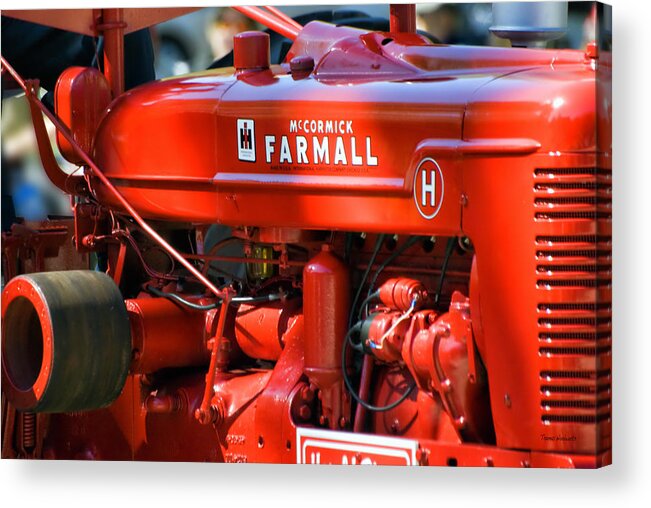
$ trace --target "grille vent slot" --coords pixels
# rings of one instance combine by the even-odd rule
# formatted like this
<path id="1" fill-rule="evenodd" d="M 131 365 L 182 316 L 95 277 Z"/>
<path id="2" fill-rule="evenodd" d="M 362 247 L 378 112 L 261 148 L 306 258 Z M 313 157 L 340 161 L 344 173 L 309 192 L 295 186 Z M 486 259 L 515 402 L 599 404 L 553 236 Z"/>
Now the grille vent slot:
<path id="1" fill-rule="evenodd" d="M 540 272 L 588 272 L 592 273 L 601 272 L 608 272 L 611 268 L 611 264 L 605 264 L 593 265 L 588 264 L 584 265 L 538 265 L 536 269 Z"/>
<path id="2" fill-rule="evenodd" d="M 544 176 L 555 177 L 559 175 L 602 175 L 610 178 L 611 174 L 610 170 L 603 168 L 538 168 L 534 170 L 534 176 Z"/>
<path id="3" fill-rule="evenodd" d="M 539 348 L 539 353 L 543 355 L 561 355 L 584 356 L 594 356 L 598 354 L 605 354 L 611 352 L 611 346 L 602 346 L 600 347 L 543 347 Z"/>
<path id="4" fill-rule="evenodd" d="M 610 200 L 607 198 L 601 198 L 594 196 L 590 196 L 586 197 L 548 197 L 536 198 L 534 202 L 537 205 L 571 204 L 594 204 L 592 205 L 601 204 L 610 205 Z"/>
<path id="5" fill-rule="evenodd" d="M 543 415 L 542 419 L 545 424 L 558 423 L 577 423 L 594 424 L 609 420 L 611 419 L 610 412 L 606 413 L 591 414 L 575 415 L 569 415 L 551 414 Z"/>
<path id="6" fill-rule="evenodd" d="M 608 250 L 601 250 L 597 249 L 591 250 L 580 250 L 538 250 L 536 254 L 538 258 L 543 257 L 543 258 L 554 257 L 584 257 L 592 259 L 611 256 L 611 252 Z"/>
<path id="7" fill-rule="evenodd" d="M 545 212 L 536 212 L 535 218 L 541 220 L 571 219 L 583 219 L 587 220 L 596 219 L 611 219 L 612 215 L 607 212 L 602 212 L 594 211 L 596 212 L 574 211 L 563 211 L 555 212 L 547 211 Z"/>
<path id="8" fill-rule="evenodd" d="M 584 287 L 588 288 L 592 287 L 609 286 L 611 285 L 611 279 L 598 279 L 593 279 L 541 279 L 537 281 L 538 288 L 544 288 L 545 286 L 552 287 Z"/>
<path id="9" fill-rule="evenodd" d="M 586 181 L 587 182 L 556 182 L 538 183 L 534 186 L 534 190 L 539 191 L 571 190 L 601 190 L 610 191 L 612 190 L 610 184 Z"/>
<path id="10" fill-rule="evenodd" d="M 544 326 L 563 325 L 595 325 L 609 324 L 611 321 L 610 317 L 603 317 L 591 318 L 588 317 L 584 318 L 540 318 L 538 321 L 539 324 Z"/>
<path id="11" fill-rule="evenodd" d="M 607 392 L 611 391 L 610 383 L 606 384 L 602 384 L 594 386 L 580 385 L 542 385 L 540 390 L 544 393 L 549 392 L 549 393 L 578 394 L 591 394 Z"/>
<path id="12" fill-rule="evenodd" d="M 600 399 L 595 402 L 579 400 L 575 401 L 555 400 L 548 400 L 541 403 L 544 408 L 566 408 L 589 409 L 595 409 L 610 406 L 611 402 L 609 399 Z"/>
<path id="13" fill-rule="evenodd" d="M 611 236 L 583 235 L 571 235 L 557 236 L 541 235 L 536 237 L 536 243 L 539 244 L 552 243 L 556 244 L 575 243 L 580 243 L 593 245 L 594 244 L 604 244 L 602 243 L 611 244 Z"/>
<path id="14" fill-rule="evenodd" d="M 608 339 L 612 336 L 610 331 L 604 331 L 600 332 L 543 332 L 539 333 L 539 339 L 546 341 L 553 340 L 591 340 Z"/>
<path id="15" fill-rule="evenodd" d="M 592 303 L 543 303 L 538 305 L 538 311 L 552 311 L 556 310 L 565 311 L 590 311 L 611 310 L 611 304 L 608 302 L 596 302 Z"/>
<path id="16" fill-rule="evenodd" d="M 542 371 L 540 374 L 541 378 L 549 380 L 570 378 L 575 379 L 586 379 L 595 380 L 600 378 L 607 377 L 611 375 L 610 369 L 603 369 L 605 370 L 593 371 Z"/>

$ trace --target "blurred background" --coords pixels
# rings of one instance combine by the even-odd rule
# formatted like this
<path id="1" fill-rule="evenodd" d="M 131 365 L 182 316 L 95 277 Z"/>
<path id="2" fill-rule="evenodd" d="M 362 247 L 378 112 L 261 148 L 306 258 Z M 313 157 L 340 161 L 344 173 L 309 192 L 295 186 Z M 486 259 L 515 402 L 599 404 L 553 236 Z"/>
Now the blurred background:
<path id="1" fill-rule="evenodd" d="M 2 230 L 6 231 L 16 215 L 30 221 L 42 220 L 50 216 L 70 215 L 69 199 L 52 185 L 44 175 L 38 156 L 27 103 L 21 96 L 3 86 L 2 95 Z M 239 12 L 228 8 L 206 8 L 152 27 L 149 32 L 153 46 L 153 72 L 158 79 L 231 64 L 230 54 L 235 34 L 247 30 L 264 29 Z M 508 46 L 510 42 L 495 37 L 489 31 L 492 21 L 491 3 L 428 3 L 417 5 L 417 29 L 436 41 L 447 44 Z M 282 11 L 304 23 L 312 19 L 320 19 L 372 29 L 388 30 L 389 7 L 385 4 L 345 5 L 317 5 L 279 7 Z M 578 49 L 595 38 L 595 5 L 591 2 L 569 2 L 568 31 L 563 37 L 548 43 L 548 47 Z M 289 40 L 279 40 L 277 58 L 281 58 L 289 47 Z M 78 169 L 65 161 L 56 151 L 60 165 L 71 172 Z M 3 18 L 2 46 L 9 43 L 5 38 L 5 18 Z M 47 124 L 53 135 L 53 125 Z"/>
<path id="2" fill-rule="evenodd" d="M 227 8 L 206 8 L 158 25 L 153 28 L 156 51 L 156 74 L 158 78 L 186 73 L 207 68 L 212 62 L 220 59 L 232 50 L 232 36 L 242 31 L 262 28 L 241 13 Z M 449 44 L 507 46 L 508 42 L 492 35 L 488 29 L 492 23 L 492 3 L 417 3 L 417 28 L 433 36 L 442 43 Z M 594 4 L 590 2 L 569 2 L 568 31 L 564 37 L 552 42 L 550 47 L 565 48 L 579 48 L 595 38 Z M 343 12 L 350 11 L 362 13 L 370 17 L 388 19 L 389 9 L 388 4 L 336 5 L 280 6 L 282 11 L 295 18 L 309 13 L 322 11 Z"/>

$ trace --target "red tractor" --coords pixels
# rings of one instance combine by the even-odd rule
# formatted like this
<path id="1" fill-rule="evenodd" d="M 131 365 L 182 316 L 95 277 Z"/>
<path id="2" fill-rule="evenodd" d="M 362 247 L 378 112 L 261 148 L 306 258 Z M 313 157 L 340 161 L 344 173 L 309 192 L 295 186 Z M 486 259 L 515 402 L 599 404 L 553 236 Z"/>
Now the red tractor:
<path id="1" fill-rule="evenodd" d="M 238 8 L 293 41 L 283 62 L 273 66 L 267 32 L 245 32 L 234 37 L 233 66 L 155 81 L 124 92 L 124 34 L 179 14 L 184 10 L 146 9 L 80 10 L 72 17 L 56 11 L 4 11 L 5 15 L 104 37 L 104 67 L 70 67 L 57 79 L 54 113 L 38 99 L 38 83 L 24 80 L 3 57 L 3 79 L 16 81 L 27 95 L 45 174 L 71 197 L 73 218 L 29 227 L 17 224 L 3 236 L 2 353 L 3 457 L 74 459 L 537 467 L 599 467 L 611 461 L 611 66 L 608 45 L 590 42 L 584 50 L 558 50 L 530 47 L 473 47 L 438 45 L 416 31 L 413 5 L 393 5 L 388 33 L 313 21 L 303 26 L 274 8 Z M 81 169 L 69 175 L 56 164 L 42 115 L 55 123 L 60 152 Z M 523 46 L 544 32 L 510 27 L 494 28 Z"/>

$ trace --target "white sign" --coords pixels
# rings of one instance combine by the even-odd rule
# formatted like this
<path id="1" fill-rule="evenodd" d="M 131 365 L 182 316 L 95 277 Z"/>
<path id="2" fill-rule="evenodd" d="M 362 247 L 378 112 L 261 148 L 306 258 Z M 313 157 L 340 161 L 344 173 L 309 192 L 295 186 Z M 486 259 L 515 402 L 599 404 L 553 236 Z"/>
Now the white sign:
<path id="1" fill-rule="evenodd" d="M 237 119 L 238 160 L 253 162 L 256 162 L 255 137 L 255 125 L 253 119 Z"/>

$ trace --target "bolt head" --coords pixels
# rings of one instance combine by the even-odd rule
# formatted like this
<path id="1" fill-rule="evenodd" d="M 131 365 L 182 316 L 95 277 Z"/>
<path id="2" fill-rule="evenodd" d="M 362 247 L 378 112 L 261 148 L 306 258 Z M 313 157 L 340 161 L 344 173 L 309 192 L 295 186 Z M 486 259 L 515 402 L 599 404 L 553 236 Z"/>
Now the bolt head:
<path id="1" fill-rule="evenodd" d="M 299 408 L 298 412 L 299 416 L 302 420 L 308 420 L 312 417 L 312 412 L 309 406 L 305 404 L 302 404 Z"/>

